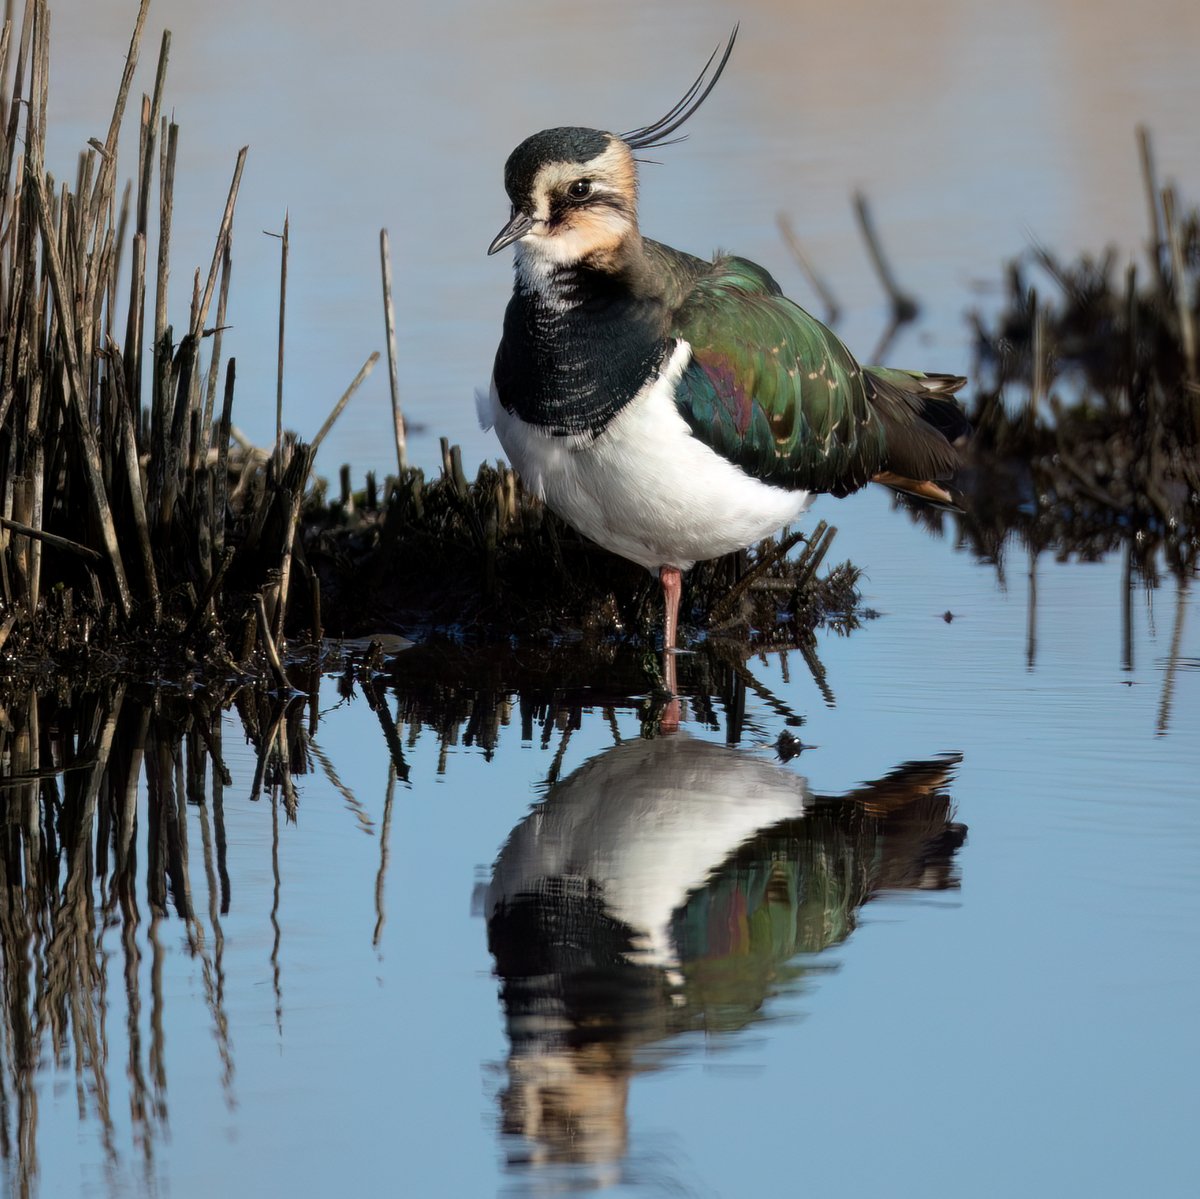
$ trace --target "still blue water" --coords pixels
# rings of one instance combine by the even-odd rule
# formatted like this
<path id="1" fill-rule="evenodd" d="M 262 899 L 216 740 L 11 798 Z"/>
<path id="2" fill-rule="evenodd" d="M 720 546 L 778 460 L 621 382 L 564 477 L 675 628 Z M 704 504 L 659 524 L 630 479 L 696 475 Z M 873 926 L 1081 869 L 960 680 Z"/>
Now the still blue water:
<path id="1" fill-rule="evenodd" d="M 524 737 L 515 687 L 492 750 L 447 717 L 453 735 L 399 719 L 406 777 L 389 786 L 390 748 L 362 688 L 320 687 L 314 749 L 289 821 L 283 792 L 253 788 L 257 759 L 232 711 L 223 722 L 225 879 L 216 868 L 216 792 L 210 779 L 179 817 L 194 920 L 153 894 L 146 785 L 137 794 L 136 920 L 112 906 L 104 869 L 76 867 L 95 896 L 95 922 L 76 945 L 77 982 L 40 973 L 58 917 L 33 925 L 24 968 L 7 963 L 2 1162 L 9 1190 L 58 1195 L 566 1194 L 735 1196 L 784 1189 L 837 1196 L 1190 1195 L 1196 1191 L 1200 877 L 1200 623 L 1193 592 L 1137 591 L 1132 607 L 1132 669 L 1122 666 L 1122 565 L 1037 562 L 1036 640 L 1030 653 L 1029 562 L 1013 548 L 1004 577 L 915 527 L 879 493 L 818 507 L 840 530 L 833 554 L 864 567 L 865 602 L 880 615 L 849 636 L 819 636 L 831 703 L 796 655 L 755 660 L 735 748 L 720 699 L 715 726 L 691 713 L 677 739 L 641 740 L 646 685 L 583 702 L 577 718 Z M 182 126 L 175 254 L 205 264 L 237 146 L 252 144 L 237 224 L 229 351 L 239 355 L 238 421 L 260 443 L 272 437 L 278 245 L 259 234 L 292 214 L 288 422 L 310 434 L 381 335 L 375 234 L 389 225 L 397 264 L 402 379 L 417 462 L 434 465 L 438 433 L 463 442 L 470 462 L 498 452 L 473 423 L 472 388 L 486 382 L 509 274 L 482 252 L 507 213 L 499 172 L 509 148 L 534 128 L 567 120 L 629 127 L 665 109 L 735 18 L 743 20 L 736 58 L 684 146 L 672 147 L 643 189 L 647 232 L 696 251 L 722 244 L 771 265 L 801 302 L 809 302 L 773 227 L 786 208 L 845 306 L 842 336 L 866 351 L 886 318 L 845 201 L 852 185 L 866 186 L 903 280 L 926 308 L 892 353 L 897 364 L 956 371 L 970 356 L 964 313 L 1031 232 L 1064 252 L 1118 239 L 1134 254 L 1143 220 L 1132 129 L 1139 119 L 1155 128 L 1162 167 L 1197 195 L 1196 6 L 1061 4 L 799 6 L 447 4 L 398 17 L 393 5 L 156 4 L 138 79 L 148 89 L 160 29 L 175 30 L 168 98 Z M 133 7 L 56 4 L 49 163 L 69 177 L 79 145 L 105 129 Z M 561 910 L 576 958 L 537 960 L 538 924 L 514 925 L 539 972 L 490 953 L 488 921 L 554 852 L 571 887 Z M 389 468 L 387 388 L 380 370 L 332 434 L 321 467 Z M 895 815 L 896 792 L 867 787 L 907 764 L 922 820 Z M 388 713 L 405 708 L 410 669 L 401 654 L 383 681 Z M 772 748 L 786 728 L 809 747 L 784 763 Z M 14 1042 L 15 1011 L 29 1012 L 33 1047 Z M 171 304 L 186 307 L 190 278 L 180 266 Z M 620 905 L 597 910 L 603 880 Z"/>
<path id="2" fill-rule="evenodd" d="M 1037 662 L 1027 667 L 1025 575 L 1013 570 L 1008 588 L 871 497 L 851 502 L 856 558 L 876 536 L 892 547 L 867 596 L 886 612 L 853 635 L 819 640 L 835 705 L 825 702 L 799 659 L 754 661 L 738 749 L 726 746 L 729 717 L 718 699 L 716 728 L 691 718 L 677 738 L 640 739 L 642 695 L 582 707 L 578 721 L 523 730 L 520 696 L 474 726 L 405 724 L 416 684 L 398 658 L 386 710 L 400 714 L 405 779 L 390 790 L 388 744 L 361 690 L 342 700 L 326 678 L 315 739 L 341 785 L 312 757 L 289 823 L 282 793 L 250 799 L 256 758 L 231 715 L 224 730 L 228 911 L 212 863 L 212 797 L 185 812 L 194 925 L 170 912 L 157 921 L 139 878 L 136 982 L 126 986 L 122 919 L 101 920 L 94 934 L 103 1048 L 94 1068 L 80 1049 L 44 1050 L 32 1081 L 40 1193 L 205 1195 L 233 1184 L 242 1193 L 327 1195 L 350 1177 L 365 1194 L 546 1194 L 609 1186 L 624 1194 L 738 1195 L 794 1183 L 837 1195 L 1190 1194 L 1194 1184 L 1198 878 L 1199 652 L 1195 606 L 1185 599 L 1180 657 L 1166 698 L 1168 648 L 1178 613 L 1170 588 L 1134 602 L 1134 669 L 1121 670 L 1120 571 L 1113 565 L 1041 565 Z M 486 919 L 541 878 L 561 879 L 534 919 L 491 930 L 506 977 L 498 979 Z M 916 762 L 917 817 L 899 815 L 895 792 L 867 787 Z M 786 728 L 811 747 L 784 763 L 771 747 Z M 467 674 L 463 716 L 485 706 Z M 765 697 L 767 691 L 805 720 L 798 728 Z M 8 1133 L 17 1133 L 11 1079 Z M 141 795 L 138 840 L 150 821 Z M 614 966 L 619 943 L 635 965 Z M 9 1181 L 20 1163 L 10 1138 Z"/>

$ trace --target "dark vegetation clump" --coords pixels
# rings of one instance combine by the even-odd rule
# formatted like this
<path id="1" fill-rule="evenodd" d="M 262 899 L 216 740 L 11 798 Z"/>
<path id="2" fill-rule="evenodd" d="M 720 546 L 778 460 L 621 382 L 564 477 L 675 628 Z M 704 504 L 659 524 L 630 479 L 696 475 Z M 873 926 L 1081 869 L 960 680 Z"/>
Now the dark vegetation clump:
<path id="1" fill-rule="evenodd" d="M 314 504 L 306 514 L 304 555 L 321 580 L 324 625 L 337 635 L 367 635 L 383 627 L 453 634 L 479 640 L 581 640 L 592 645 L 612 639 L 651 645 L 662 620 L 661 587 L 647 571 L 587 541 L 522 488 L 516 474 L 503 463 L 481 466 L 473 482 L 465 478 L 458 449 L 443 444 L 443 471 L 432 481 L 412 469 L 392 488 L 385 506 L 348 497 L 328 506 Z M 856 623 L 858 572 L 847 563 L 817 575 L 836 531 L 823 522 L 807 534 L 767 540 L 743 554 L 698 564 L 685 577 L 682 611 L 685 622 L 708 629 L 713 636 L 749 634 L 755 645 L 786 645 L 809 639 L 814 626 L 827 620 L 847 629 Z"/>
<path id="2" fill-rule="evenodd" d="M 1003 566 L 1005 543 L 1015 536 L 1029 551 L 1091 559 L 1124 547 L 1133 570 L 1152 585 L 1164 568 L 1184 580 L 1196 571 L 1200 537 L 1200 209 L 1181 209 L 1172 189 L 1157 187 L 1149 139 L 1139 133 L 1151 226 L 1147 268 L 1121 267 L 1115 251 L 1066 263 L 1040 246 L 1009 266 L 1004 308 L 995 318 L 975 317 L 977 344 L 971 468 L 965 477 L 966 511 L 955 518 L 960 538 L 981 556 Z M 944 517 L 923 513 L 920 519 L 940 524 Z"/>
<path id="3" fill-rule="evenodd" d="M 7 21 L 0 44 L 0 302 L 0 648 L 10 668 L 133 669 L 150 675 L 203 665 L 217 672 L 279 670 L 278 645 L 300 589 L 311 595 L 311 578 L 293 555 L 300 508 L 322 431 L 310 446 L 281 433 L 269 454 L 241 443 L 232 424 L 235 363 L 222 363 L 221 346 L 230 277 L 233 216 L 246 150 L 239 152 L 208 271 L 195 273 L 188 325 L 179 331 L 167 324 L 170 238 L 178 128 L 161 113 L 171 35 L 163 38 L 153 96 L 143 96 L 136 178 L 118 195 L 118 134 L 137 60 L 149 0 L 141 6 L 107 133 L 81 154 L 75 183 L 59 183 L 44 170 L 50 21 L 44 0 L 30 0 L 19 32 Z M 147 263 L 151 218 L 157 219 L 158 261 Z M 153 312 L 151 344 L 142 345 L 150 308 Z"/>

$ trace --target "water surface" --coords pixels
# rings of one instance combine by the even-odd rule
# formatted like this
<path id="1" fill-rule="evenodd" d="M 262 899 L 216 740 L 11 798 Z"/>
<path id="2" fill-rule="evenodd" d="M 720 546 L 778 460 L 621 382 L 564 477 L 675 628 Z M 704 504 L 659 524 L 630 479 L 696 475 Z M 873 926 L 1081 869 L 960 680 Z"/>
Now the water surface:
<path id="1" fill-rule="evenodd" d="M 1176 610 L 1170 592 L 1134 604 L 1134 670 L 1122 671 L 1118 567 L 1047 565 L 1040 580 L 1038 657 L 1028 668 L 1022 577 L 1001 594 L 987 573 L 935 543 L 913 541 L 907 571 L 876 572 L 891 610 L 849 638 L 821 638 L 831 707 L 798 657 L 749 661 L 746 687 L 715 666 L 678 737 L 657 737 L 639 662 L 622 658 L 588 676 L 571 655 L 503 667 L 467 652 L 408 651 L 381 677 L 325 678 L 314 701 L 240 703 L 207 740 L 197 732 L 210 701 L 163 693 L 84 698 L 74 709 L 40 698 L 41 742 L 61 773 L 39 784 L 12 782 L 6 836 L 5 1161 L 13 1192 L 205 1194 L 233 1179 L 265 1193 L 326 1194 L 352 1169 L 360 1187 L 427 1194 L 536 1193 L 607 1186 L 633 1194 L 737 1195 L 794 1178 L 832 1192 L 1187 1194 L 1193 1175 L 1197 883 L 1196 614 L 1185 596 L 1180 656 L 1164 699 Z M 29 775 L 28 712 L 11 711 L 13 775 Z M 866 501 L 862 518 L 900 543 L 925 536 Z M 943 577 L 936 597 L 903 582 L 934 561 Z M 145 766 L 135 799 L 123 773 L 140 738 Z M 775 747 L 785 732 L 809 747 L 784 762 Z M 202 771 L 213 741 L 230 775 Z M 293 773 L 285 784 L 277 757 L 283 727 Z"/>

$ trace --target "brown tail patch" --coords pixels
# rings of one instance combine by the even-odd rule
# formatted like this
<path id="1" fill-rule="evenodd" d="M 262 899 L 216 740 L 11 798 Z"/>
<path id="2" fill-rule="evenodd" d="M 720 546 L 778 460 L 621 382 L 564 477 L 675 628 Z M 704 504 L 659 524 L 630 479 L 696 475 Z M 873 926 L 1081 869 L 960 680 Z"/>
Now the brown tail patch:
<path id="1" fill-rule="evenodd" d="M 951 493 L 946 489 L 933 481 L 911 479 L 885 470 L 872 476 L 872 480 L 895 490 L 910 494 L 928 501 L 953 508 L 959 507 Z"/>

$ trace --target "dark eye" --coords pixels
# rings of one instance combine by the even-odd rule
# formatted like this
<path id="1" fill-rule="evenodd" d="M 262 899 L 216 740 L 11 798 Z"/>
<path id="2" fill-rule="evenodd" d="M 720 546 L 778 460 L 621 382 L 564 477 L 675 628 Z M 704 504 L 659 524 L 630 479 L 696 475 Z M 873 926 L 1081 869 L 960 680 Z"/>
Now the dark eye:
<path id="1" fill-rule="evenodd" d="M 567 189 L 568 196 L 573 200 L 580 201 L 588 198 L 592 192 L 592 181 L 585 179 L 574 181 Z"/>

